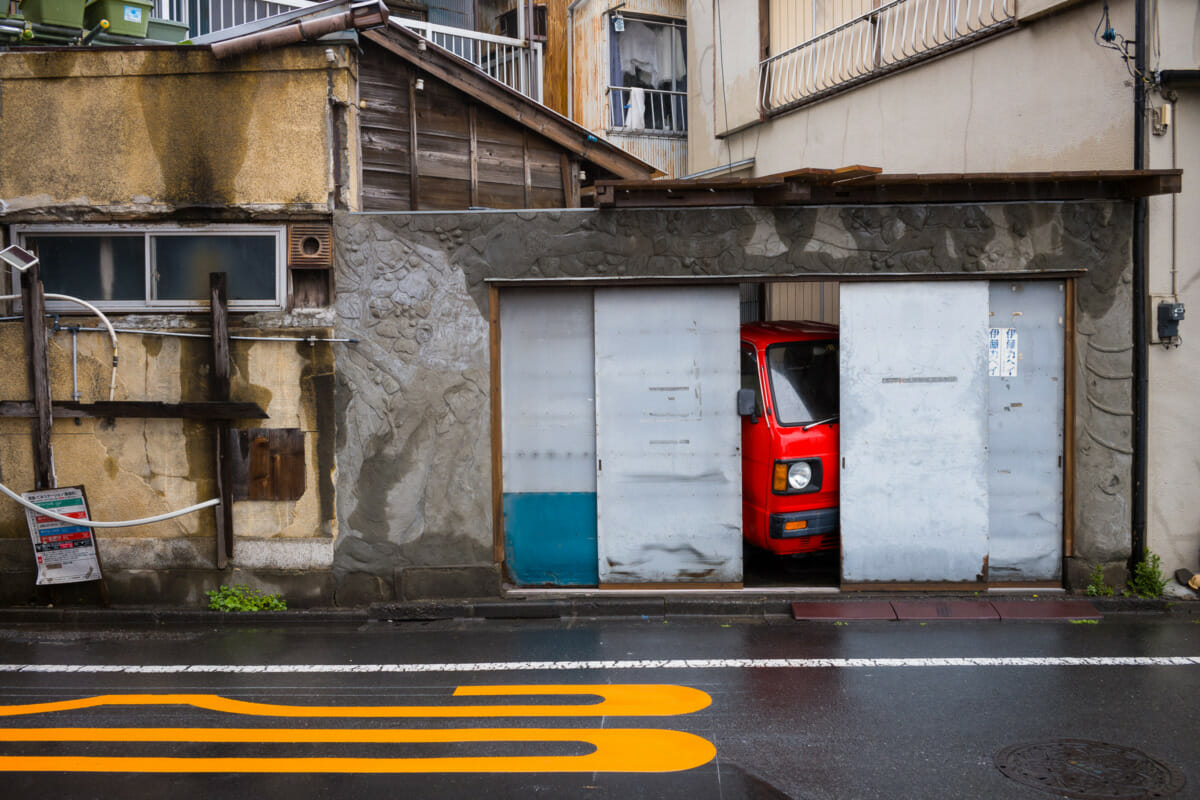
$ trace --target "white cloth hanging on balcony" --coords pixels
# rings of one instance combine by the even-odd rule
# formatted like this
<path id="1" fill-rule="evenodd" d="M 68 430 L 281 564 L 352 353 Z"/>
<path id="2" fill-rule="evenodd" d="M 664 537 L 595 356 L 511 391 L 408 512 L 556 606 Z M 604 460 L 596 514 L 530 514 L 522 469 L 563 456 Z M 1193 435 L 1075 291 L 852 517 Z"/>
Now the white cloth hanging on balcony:
<path id="1" fill-rule="evenodd" d="M 626 114 L 626 128 L 633 130 L 642 130 L 645 126 L 645 90 L 641 88 L 633 88 L 629 90 L 629 102 Z"/>

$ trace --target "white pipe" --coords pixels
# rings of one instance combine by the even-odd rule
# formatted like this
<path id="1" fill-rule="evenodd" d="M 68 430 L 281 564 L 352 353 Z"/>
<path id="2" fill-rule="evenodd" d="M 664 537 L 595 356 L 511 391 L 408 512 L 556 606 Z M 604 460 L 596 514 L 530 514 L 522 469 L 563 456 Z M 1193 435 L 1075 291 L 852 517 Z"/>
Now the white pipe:
<path id="1" fill-rule="evenodd" d="M 54 293 L 44 293 L 44 298 L 73 302 L 83 306 L 88 309 L 103 322 L 109 333 L 113 348 L 112 372 L 110 382 L 110 390 L 109 401 L 113 401 L 115 396 L 115 389 L 117 366 L 119 361 L 117 336 L 114 328 L 109 320 L 100 310 L 90 303 L 77 297 Z M 21 298 L 20 294 L 0 296 L 0 301 L 17 300 Z"/>
<path id="2" fill-rule="evenodd" d="M 150 517 L 132 520 L 106 522 L 75 518 L 60 514 L 43 508 L 23 498 L 5 485 L 0 482 L 0 491 L 21 505 L 40 514 L 59 521 L 98 528 L 111 528 L 135 526 L 153 523 L 170 519 L 220 504 L 220 500 L 216 498 L 182 509 Z"/>
<path id="3" fill-rule="evenodd" d="M 48 299 L 68 301 L 76 303 L 88 309 L 96 315 L 108 329 L 113 348 L 112 373 L 111 371 L 109 402 L 113 401 L 115 397 L 115 390 L 117 367 L 119 361 L 117 336 L 109 319 L 97 308 L 92 304 L 79 298 L 63 294 L 45 293 L 44 297 Z"/>

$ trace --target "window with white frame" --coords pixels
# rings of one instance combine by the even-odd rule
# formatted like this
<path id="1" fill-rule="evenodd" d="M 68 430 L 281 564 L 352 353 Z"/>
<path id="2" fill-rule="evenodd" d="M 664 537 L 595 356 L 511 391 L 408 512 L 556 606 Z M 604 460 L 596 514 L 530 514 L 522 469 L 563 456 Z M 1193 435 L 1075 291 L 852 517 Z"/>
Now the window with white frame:
<path id="1" fill-rule="evenodd" d="M 226 272 L 230 308 L 245 310 L 268 310 L 282 307 L 286 294 L 285 249 L 286 239 L 284 226 L 216 226 L 194 227 L 152 226 L 13 226 L 16 242 L 38 254 L 43 284 L 47 292 L 74 295 L 109 311 L 186 311 L 209 306 L 209 273 Z M 47 307 L 57 307 L 49 300 Z"/>
<path id="2" fill-rule="evenodd" d="M 687 90 L 686 25 L 683 21 L 635 17 L 616 13 L 610 18 L 609 57 L 610 83 L 608 93 L 610 112 L 610 129 L 623 132 L 685 135 L 687 130 Z"/>

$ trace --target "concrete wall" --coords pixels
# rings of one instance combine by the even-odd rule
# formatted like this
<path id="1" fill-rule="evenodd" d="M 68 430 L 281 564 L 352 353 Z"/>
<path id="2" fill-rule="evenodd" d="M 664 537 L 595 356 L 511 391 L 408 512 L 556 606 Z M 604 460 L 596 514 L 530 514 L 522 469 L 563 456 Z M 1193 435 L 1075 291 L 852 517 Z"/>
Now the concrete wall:
<path id="1" fill-rule="evenodd" d="M 981 278 L 989 273 L 1087 269 L 1078 282 L 1076 549 L 1080 563 L 1070 571 L 1075 586 L 1093 564 L 1121 558 L 1128 548 L 1130 419 L 1104 409 L 1128 404 L 1130 329 L 1130 206 L 1117 203 L 983 205 L 979 206 L 772 208 L 336 215 L 338 334 L 364 338 L 362 346 L 337 351 L 338 515 L 341 527 L 333 569 L 344 592 L 372 596 L 467 593 L 493 584 L 489 391 L 488 280 L 662 277 L 689 282 L 723 276 L 837 277 L 927 274 Z"/>
<path id="2" fill-rule="evenodd" d="M 188 206 L 216 207 L 233 206 L 254 210 L 331 211 L 335 179 L 331 154 L 335 126 L 353 130 L 353 75 L 346 47 L 336 47 L 334 63 L 327 62 L 323 48 L 294 47 L 218 62 L 206 48 L 140 48 L 17 49 L 0 54 L 0 214 L 54 208 L 127 215 L 157 213 Z M 345 171 L 346 201 L 357 197 L 357 169 Z"/>
<path id="3" fill-rule="evenodd" d="M 1151 344 L 1149 356 L 1150 381 L 1147 546 L 1160 555 L 1168 576 L 1181 566 L 1194 571 L 1200 570 L 1200 507 L 1194 497 L 1200 478 L 1200 427 L 1196 423 L 1197 400 L 1200 396 L 1200 263 L 1200 248 L 1200 186 L 1200 89 L 1194 88 L 1178 92 L 1173 129 L 1165 137 L 1150 136 L 1150 166 L 1183 168 L 1185 191 L 1178 196 L 1151 199 L 1149 212 L 1151 327 L 1155 324 L 1157 303 L 1161 300 L 1184 302 L 1189 316 L 1180 326 L 1181 344 L 1169 348 Z"/>

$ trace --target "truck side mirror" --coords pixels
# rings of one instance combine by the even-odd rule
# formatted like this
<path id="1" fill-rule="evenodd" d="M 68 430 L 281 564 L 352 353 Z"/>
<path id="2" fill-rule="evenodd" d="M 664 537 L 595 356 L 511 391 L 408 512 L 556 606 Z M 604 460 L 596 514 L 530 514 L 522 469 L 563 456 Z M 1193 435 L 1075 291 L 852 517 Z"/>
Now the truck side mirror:
<path id="1" fill-rule="evenodd" d="M 743 388 L 738 390 L 737 395 L 737 413 L 741 416 L 756 416 L 756 399 L 754 390 L 749 388 Z"/>

